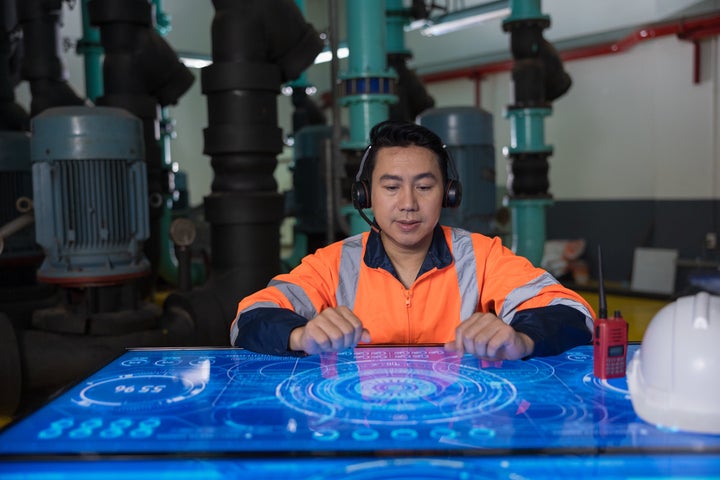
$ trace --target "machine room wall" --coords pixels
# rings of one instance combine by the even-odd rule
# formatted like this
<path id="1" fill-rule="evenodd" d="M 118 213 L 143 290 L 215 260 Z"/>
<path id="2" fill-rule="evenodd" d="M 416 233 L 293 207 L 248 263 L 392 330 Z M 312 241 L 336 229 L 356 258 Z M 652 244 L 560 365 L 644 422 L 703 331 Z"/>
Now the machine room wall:
<path id="1" fill-rule="evenodd" d="M 551 191 L 557 200 L 588 199 L 706 199 L 719 197 L 720 180 L 718 132 L 720 50 L 716 36 L 702 41 L 700 83 L 693 83 L 693 45 L 672 35 L 646 41 L 623 53 L 566 62 L 565 66 L 574 81 L 569 92 L 554 103 L 552 115 L 546 119 L 546 141 L 554 146 L 550 173 Z M 207 101 L 200 91 L 199 70 L 194 70 L 196 83 L 169 112 L 174 120 L 177 136 L 172 143 L 172 157 L 187 174 L 192 205 L 198 205 L 209 191 L 212 175 L 208 157 L 202 153 L 202 131 L 207 125 Z M 481 107 L 494 114 L 498 187 L 506 183 L 506 162 L 501 149 L 510 142 L 509 122 L 501 115 L 509 100 L 510 76 L 506 72 L 487 76 L 481 83 Z M 190 24 L 183 12 L 193 10 L 187 0 L 175 0 L 166 3 L 174 27 L 167 37 L 180 52 L 195 45 L 201 50 L 209 45 L 209 23 L 212 17 L 212 7 Z M 426 85 L 438 106 L 475 104 L 474 81 L 460 79 Z M 71 84 L 82 94 L 85 90 L 82 58 L 71 48 L 63 53 Z M 65 3 L 63 37 L 73 40 L 80 36 L 79 8 L 70 11 Z M 292 108 L 288 97 L 278 96 L 278 119 L 286 135 L 290 132 Z M 310 67 L 308 78 L 322 92 L 329 87 L 329 70 L 326 65 Z M 20 104 L 29 105 L 29 96 L 26 84 L 21 84 L 16 91 Z M 184 33 L 191 27 L 204 33 L 202 38 Z M 323 24 L 317 24 L 318 31 L 328 27 Z"/>
<path id="2" fill-rule="evenodd" d="M 703 41 L 700 83 L 693 83 L 693 48 L 691 43 L 669 36 L 638 44 L 636 48 L 624 53 L 567 62 L 564 66 L 573 79 L 573 85 L 568 93 L 554 102 L 552 115 L 546 119 L 546 142 L 554 146 L 554 153 L 550 159 L 551 192 L 557 200 L 589 199 L 606 200 L 629 199 L 709 199 L 718 197 L 718 113 L 720 101 L 718 97 L 718 40 L 714 39 Z M 503 112 L 510 99 L 510 75 L 504 72 L 485 76 L 480 85 L 481 98 L 480 107 L 493 113 L 498 187 L 506 183 L 506 162 L 501 149 L 510 143 L 510 125 Z M 438 106 L 473 105 L 475 93 L 473 80 L 456 79 L 427 85 L 428 90 L 435 98 Z"/>

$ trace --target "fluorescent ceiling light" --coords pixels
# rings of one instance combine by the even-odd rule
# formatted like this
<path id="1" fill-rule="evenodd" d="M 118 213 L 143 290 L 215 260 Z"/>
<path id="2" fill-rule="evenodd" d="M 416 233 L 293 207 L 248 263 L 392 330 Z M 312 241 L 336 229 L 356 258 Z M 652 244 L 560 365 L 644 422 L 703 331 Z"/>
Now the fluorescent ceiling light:
<path id="1" fill-rule="evenodd" d="M 427 19 L 419 19 L 411 22 L 407 24 L 403 27 L 405 32 L 409 32 L 421 29 L 428 26 L 433 23 Z"/>
<path id="2" fill-rule="evenodd" d="M 495 19 L 506 17 L 512 12 L 507 1 L 497 1 L 482 5 L 452 12 L 426 20 L 426 26 L 420 28 L 421 34 L 425 36 L 437 36 L 456 31 L 485 22 Z"/>
<path id="3" fill-rule="evenodd" d="M 314 62 L 316 64 L 328 62 L 332 60 L 332 54 L 330 50 L 326 50 L 318 54 Z M 348 47 L 339 47 L 337 51 L 337 58 L 341 59 L 349 57 L 349 51 Z"/>
<path id="4" fill-rule="evenodd" d="M 201 69 L 211 64 L 212 60 L 210 56 L 201 54 L 193 53 L 179 53 L 179 58 L 182 63 L 189 68 Z"/>
<path id="5" fill-rule="evenodd" d="M 202 68 L 206 67 L 212 63 L 212 59 L 208 56 L 195 53 L 181 53 L 179 57 L 181 62 L 188 68 Z M 328 49 L 319 53 L 315 59 L 315 63 L 324 63 L 332 60 L 332 55 Z M 346 47 L 339 47 L 337 51 L 338 58 L 347 58 L 351 51 Z"/>
<path id="6" fill-rule="evenodd" d="M 182 63 L 189 68 L 201 69 L 213 63 L 210 56 L 206 55 L 191 53 L 180 53 L 179 58 Z M 316 64 L 328 62 L 333 58 L 329 50 L 325 50 L 318 54 L 314 62 Z M 345 46 L 340 46 L 337 51 L 337 57 L 341 59 L 349 57 L 349 49 Z"/>

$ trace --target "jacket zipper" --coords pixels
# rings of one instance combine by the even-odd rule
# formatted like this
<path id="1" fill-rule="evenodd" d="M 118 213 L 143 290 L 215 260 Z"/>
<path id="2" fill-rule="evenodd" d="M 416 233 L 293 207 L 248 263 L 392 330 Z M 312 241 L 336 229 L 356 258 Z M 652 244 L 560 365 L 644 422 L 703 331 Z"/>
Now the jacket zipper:
<path id="1" fill-rule="evenodd" d="M 410 313 L 412 294 L 411 289 L 405 289 L 405 294 L 406 316 L 407 328 L 408 336 L 406 339 L 406 343 L 411 343 L 411 339 L 414 338 L 414 333 L 413 328 L 414 326 L 411 320 L 411 311 Z"/>
<path id="2" fill-rule="evenodd" d="M 413 291 L 415 287 L 419 282 L 433 274 L 438 271 L 437 267 L 434 267 L 423 274 L 415 280 L 409 289 L 405 289 L 405 299 L 406 310 L 407 316 L 406 316 L 408 328 L 407 327 L 408 334 L 408 338 L 406 339 L 406 343 L 412 343 L 415 337 L 414 333 L 414 329 L 415 325 L 412 321 L 412 316 L 411 312 Z M 402 288 L 404 289 L 404 285 Z"/>

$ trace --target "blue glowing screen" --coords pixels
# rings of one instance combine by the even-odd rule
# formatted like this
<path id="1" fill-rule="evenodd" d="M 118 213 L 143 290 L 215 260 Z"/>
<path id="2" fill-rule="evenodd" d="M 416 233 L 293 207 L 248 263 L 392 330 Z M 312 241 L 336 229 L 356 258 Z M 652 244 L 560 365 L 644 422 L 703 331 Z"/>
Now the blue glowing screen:
<path id="1" fill-rule="evenodd" d="M 95 456 L 94 462 L 76 465 L 64 463 L 65 470 L 92 468 L 113 470 L 112 464 L 120 455 L 146 457 L 137 464 L 147 469 L 162 468 L 167 461 L 190 476 L 195 468 L 243 469 L 252 464 L 257 472 L 285 466 L 292 472 L 300 465 L 322 477 L 324 471 L 339 471 L 355 465 L 356 478 L 377 478 L 361 475 L 383 458 L 384 468 L 442 465 L 447 473 L 460 464 L 467 471 L 482 469 L 510 453 L 514 473 L 543 460 L 525 454 L 556 455 L 556 467 L 572 473 L 573 465 L 593 465 L 598 473 L 608 464 L 624 464 L 628 473 L 639 462 L 638 472 L 669 471 L 720 470 L 720 435 L 706 435 L 666 430 L 643 421 L 634 414 L 625 379 L 600 380 L 593 376 L 592 346 L 579 347 L 559 356 L 519 361 L 489 362 L 449 353 L 436 346 L 358 348 L 339 353 L 298 358 L 266 356 L 238 349 L 132 349 L 32 414 L 0 431 L 0 470 L 32 464 L 51 469 L 47 458 Z M 136 464 L 126 461 L 124 475 Z M 171 453 L 177 460 L 161 459 Z M 148 462 L 149 454 L 159 457 Z M 293 462 L 276 460 L 291 457 Z"/>
<path id="2" fill-rule="evenodd" d="M 214 458 L 175 460 L 99 460 L 88 462 L 51 461 L 42 463 L 18 462 L 0 464 L 0 479 L 9 480 L 148 479 L 197 480 L 217 479 L 290 480 L 365 480 L 382 479 L 405 480 L 507 480 L 609 479 L 656 480 L 660 479 L 705 480 L 720 478 L 720 457 L 689 455 L 668 456 L 652 455 L 624 455 L 600 457 L 581 457 L 569 455 L 557 457 L 537 456 L 429 458 L 408 457 L 392 458 L 327 458 L 225 459 Z"/>

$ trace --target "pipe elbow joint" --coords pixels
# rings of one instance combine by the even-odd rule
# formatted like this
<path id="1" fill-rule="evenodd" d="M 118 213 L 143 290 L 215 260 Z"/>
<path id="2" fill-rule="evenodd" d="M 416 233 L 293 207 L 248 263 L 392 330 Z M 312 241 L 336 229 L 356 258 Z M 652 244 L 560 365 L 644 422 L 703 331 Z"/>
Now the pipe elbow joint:
<path id="1" fill-rule="evenodd" d="M 235 62 L 260 63 L 272 63 L 279 67 L 282 83 L 295 79 L 311 64 L 324 47 L 324 43 L 312 26 L 305 21 L 297 5 L 292 0 L 247 0 L 240 2 L 222 2 L 215 0 L 216 13 L 212 26 L 212 37 L 213 59 L 215 63 Z"/>
<path id="2" fill-rule="evenodd" d="M 150 4 L 145 0 L 94 0 L 89 3 L 89 11 L 92 24 L 100 28 L 102 44 L 106 54 L 104 66 L 107 93 L 124 92 L 144 93 L 155 97 L 160 105 L 164 106 L 176 103 L 181 96 L 188 90 L 194 81 L 194 77 L 188 68 L 183 65 L 174 51 L 152 26 L 152 14 Z M 128 72 L 132 72 L 132 79 L 128 77 Z"/>
<path id="3" fill-rule="evenodd" d="M 191 86 L 195 80 L 193 74 L 185 65 L 181 63 L 177 55 L 156 30 L 148 29 L 143 36 L 143 41 L 136 58 L 137 65 L 142 73 L 148 93 L 156 98 L 161 106 L 176 104 L 179 99 Z"/>
<path id="4" fill-rule="evenodd" d="M 572 85 L 572 80 L 569 74 L 565 71 L 562 60 L 559 54 L 552 44 L 543 39 L 540 45 L 539 57 L 543 64 L 545 69 L 545 96 L 548 101 L 553 101 L 566 93 Z"/>

